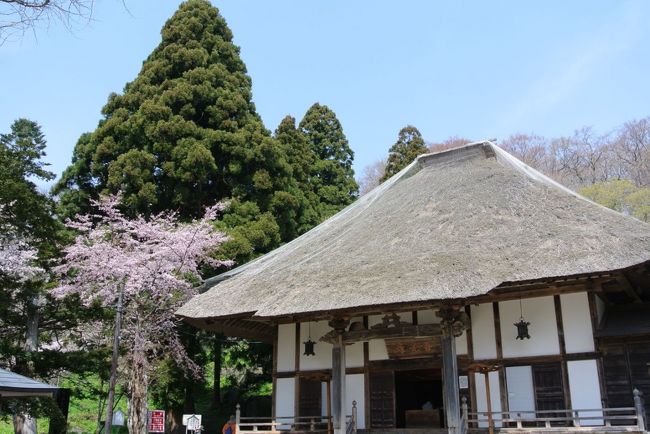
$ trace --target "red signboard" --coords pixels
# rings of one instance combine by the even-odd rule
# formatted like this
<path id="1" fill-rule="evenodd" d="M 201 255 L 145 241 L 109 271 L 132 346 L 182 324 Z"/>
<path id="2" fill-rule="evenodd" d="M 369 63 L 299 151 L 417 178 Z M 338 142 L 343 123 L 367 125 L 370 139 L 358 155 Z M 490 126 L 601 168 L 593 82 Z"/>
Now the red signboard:
<path id="1" fill-rule="evenodd" d="M 149 412 L 148 423 L 148 432 L 153 433 L 165 433 L 165 411 L 161 410 L 153 410 Z"/>

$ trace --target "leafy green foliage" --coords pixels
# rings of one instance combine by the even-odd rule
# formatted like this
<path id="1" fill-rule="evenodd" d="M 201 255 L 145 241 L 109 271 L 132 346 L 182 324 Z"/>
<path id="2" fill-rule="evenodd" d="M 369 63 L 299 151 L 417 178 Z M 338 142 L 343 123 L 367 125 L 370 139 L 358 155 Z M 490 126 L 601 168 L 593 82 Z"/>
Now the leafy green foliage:
<path id="1" fill-rule="evenodd" d="M 312 167 L 310 181 L 313 191 L 320 200 L 321 219 L 327 218 L 354 201 L 358 193 L 358 186 L 354 178 L 354 173 L 352 166 L 354 155 L 345 136 L 341 125 L 335 114 L 329 107 L 316 103 L 309 108 L 299 125 L 300 130 L 305 135 L 316 158 Z"/>
<path id="2" fill-rule="evenodd" d="M 625 214 L 631 215 L 645 222 L 650 222 L 650 187 L 637 187 L 631 180 L 614 180 L 600 182 L 581 188 L 579 193 L 595 202 L 612 209 Z"/>
<path id="3" fill-rule="evenodd" d="M 111 95 L 102 112 L 103 118 L 94 132 L 81 136 L 75 148 L 72 165 L 67 168 L 54 191 L 60 198 L 62 215 L 68 216 L 87 209 L 87 201 L 101 193 L 123 192 L 124 204 L 132 214 L 175 209 L 185 217 L 199 216 L 205 206 L 231 197 L 235 205 L 226 214 L 244 213 L 231 220 L 235 223 L 244 220 L 246 229 L 237 229 L 237 224 L 228 225 L 236 247 L 238 262 L 267 251 L 294 237 L 299 229 L 292 226 L 295 219 L 300 220 L 305 205 L 304 198 L 293 177 L 286 150 L 264 127 L 252 102 L 251 81 L 239 56 L 239 48 L 232 43 L 232 34 L 217 9 L 204 0 L 190 0 L 182 4 L 161 30 L 162 41 L 145 61 L 137 78 L 126 85 L 123 93 Z M 249 218 L 251 206 L 262 218 Z"/>
<path id="4" fill-rule="evenodd" d="M 43 271 L 33 278 L 22 279 L 0 272 L 0 366 L 22 374 L 48 380 L 64 372 L 88 372 L 101 373 L 108 354 L 101 348 L 87 345 L 79 326 L 92 319 L 100 318 L 106 313 L 97 307 L 81 308 L 78 296 L 57 300 L 47 294 L 52 282 L 48 283 L 47 275 L 54 259 L 58 256 L 60 246 L 69 237 L 55 216 L 53 200 L 37 190 L 34 179 L 50 180 L 54 177 L 42 160 L 45 155 L 46 142 L 38 123 L 25 119 L 19 119 L 12 124 L 9 133 L 0 135 L 0 203 L 7 212 L 0 214 L 0 226 L 16 228 L 20 234 L 37 252 L 36 265 Z M 44 416 L 61 419 L 60 412 L 50 399 L 33 399 L 29 400 L 3 400 L 5 414 L 18 413 L 29 413 L 35 417 Z M 37 328 L 36 332 L 28 333 L 29 328 Z M 67 351 L 60 351 L 63 346 Z"/>
<path id="5" fill-rule="evenodd" d="M 387 163 L 382 181 L 384 181 L 397 173 L 413 161 L 417 156 L 428 152 L 428 149 L 419 130 L 415 126 L 408 125 L 400 130 L 397 141 L 390 149 Z"/>

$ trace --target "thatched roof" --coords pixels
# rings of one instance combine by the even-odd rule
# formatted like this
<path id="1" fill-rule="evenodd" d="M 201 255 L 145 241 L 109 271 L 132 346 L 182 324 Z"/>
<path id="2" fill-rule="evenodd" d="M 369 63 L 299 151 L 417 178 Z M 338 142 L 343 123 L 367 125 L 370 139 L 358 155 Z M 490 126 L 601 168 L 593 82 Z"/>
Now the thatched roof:
<path id="1" fill-rule="evenodd" d="M 423 155 L 395 176 L 328 220 L 295 240 L 248 264 L 206 281 L 203 288 L 208 290 L 191 300 L 176 313 L 195 324 L 202 318 L 249 317 L 253 319 L 319 313 L 399 303 L 468 298 L 483 295 L 502 283 L 610 271 L 630 267 L 650 260 L 650 225 L 597 205 L 561 186 L 488 141 L 434 154 Z"/>

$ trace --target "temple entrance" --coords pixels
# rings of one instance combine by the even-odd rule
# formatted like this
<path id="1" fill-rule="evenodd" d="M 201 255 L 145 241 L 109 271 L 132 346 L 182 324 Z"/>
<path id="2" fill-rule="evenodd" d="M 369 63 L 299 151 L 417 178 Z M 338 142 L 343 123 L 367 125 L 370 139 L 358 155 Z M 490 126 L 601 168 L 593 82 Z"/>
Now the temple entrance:
<path id="1" fill-rule="evenodd" d="M 439 428 L 444 426 L 443 409 L 443 394 L 441 369 L 424 369 L 420 370 L 395 371 L 395 392 L 396 428 Z"/>
<path id="2" fill-rule="evenodd" d="M 384 428 L 437 428 L 444 427 L 442 373 L 440 368 L 430 368 L 426 369 L 400 369 L 371 372 L 369 378 L 370 406 L 370 425 L 372 429 Z"/>

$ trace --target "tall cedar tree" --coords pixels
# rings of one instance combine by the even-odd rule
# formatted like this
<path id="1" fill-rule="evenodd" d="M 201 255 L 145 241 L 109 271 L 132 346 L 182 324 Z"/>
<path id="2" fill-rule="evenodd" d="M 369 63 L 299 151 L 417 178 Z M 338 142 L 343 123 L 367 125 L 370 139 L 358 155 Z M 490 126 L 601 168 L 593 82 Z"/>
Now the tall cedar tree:
<path id="1" fill-rule="evenodd" d="M 223 245 L 222 255 L 241 264 L 290 240 L 353 200 L 356 190 L 351 168 L 352 154 L 334 114 L 327 110 L 321 122 L 316 115 L 308 128 L 312 137 L 324 136 L 335 153 L 322 152 L 312 161 L 321 166 L 335 165 L 332 169 L 307 167 L 312 160 L 304 145 L 289 138 L 281 127 L 276 140 L 265 128 L 252 103 L 251 80 L 232 40 L 233 35 L 218 10 L 205 0 L 187 0 L 167 22 L 161 31 L 162 41 L 146 59 L 138 76 L 126 85 L 122 94 L 111 94 L 102 111 L 103 118 L 94 132 L 82 135 L 75 146 L 72 162 L 52 191 L 59 196 L 60 212 L 63 218 L 89 212 L 89 202 L 103 193 L 122 192 L 126 212 L 131 215 L 156 213 L 165 210 L 177 210 L 182 218 L 198 217 L 204 206 L 228 199 L 231 205 L 216 226 L 231 236 L 231 240 Z M 186 397 L 162 394 L 170 405 L 184 404 L 191 413 L 193 383 L 171 384 L 183 376 L 175 372 L 169 379 L 157 378 L 159 386 L 178 391 L 184 390 Z M 192 330 L 185 344 L 189 354 L 199 359 L 205 356 L 196 341 L 198 335 Z M 313 195 L 325 195 L 328 212 L 321 212 L 322 204 Z M 309 186 L 315 172 L 319 176 L 318 190 Z M 338 188 L 329 185 L 338 182 L 346 184 L 339 195 Z M 323 161 L 335 155 L 336 161 Z"/>
<path id="2" fill-rule="evenodd" d="M 382 182 L 386 180 L 397 173 L 413 161 L 417 156 L 428 152 L 428 149 L 419 130 L 415 126 L 408 125 L 400 130 L 397 142 L 390 148 L 388 160 Z"/>
<path id="3" fill-rule="evenodd" d="M 358 194 L 358 186 L 355 180 L 352 165 L 354 154 L 349 145 L 341 125 L 334 112 L 328 106 L 315 103 L 308 110 L 299 125 L 301 131 L 307 138 L 312 150 L 315 154 L 316 160 L 312 167 L 310 181 L 313 191 L 320 200 L 320 212 L 323 219 L 332 215 L 355 200 Z"/>
<path id="4" fill-rule="evenodd" d="M 131 214 L 176 210 L 184 217 L 195 217 L 201 214 L 203 207 L 225 199 L 232 199 L 232 205 L 221 223 L 231 230 L 234 240 L 226 254 L 241 262 L 273 248 L 296 235 L 291 227 L 304 207 L 304 200 L 294 179 L 286 150 L 265 128 L 252 103 L 251 80 L 232 40 L 233 35 L 218 10 L 204 0 L 190 0 L 183 3 L 161 31 L 162 41 L 144 62 L 139 75 L 125 86 L 123 94 L 111 94 L 103 110 L 103 118 L 94 132 L 81 136 L 74 151 L 72 164 L 65 171 L 54 192 L 59 195 L 63 214 L 68 217 L 80 212 L 87 212 L 89 199 L 98 197 L 98 193 L 114 193 L 121 191 Z"/>
<path id="5" fill-rule="evenodd" d="M 312 190 L 311 179 L 312 179 L 311 172 L 316 160 L 316 154 L 311 150 L 309 141 L 305 135 L 296 126 L 296 120 L 290 116 L 286 116 L 281 122 L 277 128 L 274 135 L 287 151 L 287 158 L 291 165 L 293 176 L 298 185 L 304 207 L 299 217 L 290 228 L 293 236 L 299 235 L 305 232 L 322 221 L 320 206 L 320 197 Z"/>

